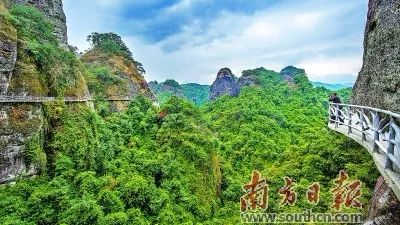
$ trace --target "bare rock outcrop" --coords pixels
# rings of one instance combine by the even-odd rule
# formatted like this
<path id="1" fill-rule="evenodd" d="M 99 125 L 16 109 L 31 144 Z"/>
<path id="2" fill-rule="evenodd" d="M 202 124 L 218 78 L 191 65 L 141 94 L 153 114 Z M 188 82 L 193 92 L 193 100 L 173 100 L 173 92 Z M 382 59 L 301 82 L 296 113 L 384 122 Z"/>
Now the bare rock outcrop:
<path id="1" fill-rule="evenodd" d="M 67 31 L 65 15 L 63 9 L 61 0 L 8 0 L 0 3 L 0 97 L 13 96 L 48 96 L 47 83 L 39 78 L 40 74 L 34 61 L 27 56 L 24 44 L 16 29 L 6 15 L 8 14 L 8 8 L 15 4 L 23 4 L 32 5 L 42 12 L 49 21 L 53 23 L 55 28 L 54 33 L 62 48 L 67 48 Z M 38 173 L 46 157 L 41 146 L 42 142 L 44 119 L 43 110 L 41 104 L 1 103 L 0 106 L 0 183 L 10 182 L 21 176 L 30 176 Z M 85 83 L 82 75 L 78 74 L 77 80 L 72 83 L 82 86 L 82 90 L 86 90 Z M 74 88 L 74 94 L 81 95 L 81 90 Z"/>
<path id="2" fill-rule="evenodd" d="M 370 0 L 368 6 L 368 14 L 364 37 L 364 48 L 363 65 L 353 89 L 353 94 L 351 102 L 354 104 L 374 107 L 389 110 L 396 112 L 400 112 L 400 1 L 396 0 Z M 370 204 L 369 219 L 365 224 L 371 225 L 400 224 L 400 202 L 392 191 L 387 185 L 381 176 L 377 182 L 373 196 Z"/>
<path id="3" fill-rule="evenodd" d="M 242 72 L 242 76 L 238 79 L 238 84 L 240 88 L 245 87 L 250 87 L 254 86 L 259 85 L 259 83 L 253 73 L 252 73 L 248 70 Z"/>
<path id="4" fill-rule="evenodd" d="M 41 154 L 43 160 L 45 160 L 44 154 L 38 148 L 34 148 L 40 143 L 33 143 L 34 139 L 33 137 L 39 138 L 44 123 L 43 120 L 42 108 L 40 105 L 18 104 L 0 104 L 0 184 L 6 182 L 12 181 L 21 176 L 30 176 L 36 174 L 39 168 L 39 163 L 32 159 L 37 157 L 39 155 L 31 155 L 34 154 Z M 27 144 L 31 141 L 31 145 Z"/>
<path id="5" fill-rule="evenodd" d="M 240 88 L 237 82 L 237 80 L 229 68 L 224 68 L 219 71 L 216 79 L 211 86 L 210 91 L 210 100 L 214 100 L 224 95 L 234 96 L 238 96 L 240 91 Z"/>
<path id="6" fill-rule="evenodd" d="M 369 211 L 369 217 L 363 225 L 387 225 L 400 224 L 400 208 L 399 201 L 396 196 L 387 184 L 382 176 L 377 181 L 374 191 L 373 196 L 370 202 Z"/>

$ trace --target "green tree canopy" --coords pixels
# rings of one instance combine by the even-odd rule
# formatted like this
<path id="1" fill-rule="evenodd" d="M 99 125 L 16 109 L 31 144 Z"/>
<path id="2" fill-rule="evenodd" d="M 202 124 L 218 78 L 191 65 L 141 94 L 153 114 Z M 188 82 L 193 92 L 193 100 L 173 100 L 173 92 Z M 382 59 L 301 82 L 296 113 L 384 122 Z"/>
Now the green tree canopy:
<path id="1" fill-rule="evenodd" d="M 145 72 L 143 65 L 139 62 L 134 60 L 132 54 L 130 50 L 123 41 L 121 37 L 120 36 L 116 34 L 111 32 L 109 33 L 100 33 L 94 32 L 87 37 L 87 41 L 91 44 L 92 48 L 96 49 L 100 49 L 105 52 L 113 54 L 121 55 L 133 61 L 136 67 L 140 73 L 144 74 Z"/>

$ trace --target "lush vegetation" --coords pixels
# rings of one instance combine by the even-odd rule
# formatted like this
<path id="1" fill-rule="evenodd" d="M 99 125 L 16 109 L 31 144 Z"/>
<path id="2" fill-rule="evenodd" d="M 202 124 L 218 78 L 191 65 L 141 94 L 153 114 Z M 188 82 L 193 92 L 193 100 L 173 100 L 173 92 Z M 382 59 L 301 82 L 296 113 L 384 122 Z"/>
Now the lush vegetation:
<path id="1" fill-rule="evenodd" d="M 203 105 L 209 101 L 209 99 L 210 85 L 202 85 L 194 83 L 186 83 L 188 84 L 183 84 L 181 85 L 183 90 L 184 95 L 189 101 L 193 101 L 195 104 L 196 105 Z"/>
<path id="2" fill-rule="evenodd" d="M 88 40 L 91 44 L 92 48 L 84 53 L 81 58 L 85 66 L 85 78 L 88 84 L 89 91 L 96 99 L 105 99 L 115 97 L 131 97 L 138 93 L 151 98 L 153 96 L 143 76 L 144 70 L 141 64 L 136 61 L 132 58 L 132 54 L 120 37 L 118 35 L 111 33 L 93 33 L 88 36 Z M 116 104 L 112 104 L 112 108 L 124 108 L 126 105 L 117 106 Z M 103 109 L 110 109 L 105 101 Z"/>
<path id="3" fill-rule="evenodd" d="M 145 73 L 143 66 L 140 62 L 134 60 L 132 54 L 132 53 L 126 45 L 122 40 L 120 36 L 114 33 L 99 33 L 95 32 L 93 33 L 87 37 L 87 41 L 89 41 L 92 46 L 93 49 L 98 49 L 105 53 L 114 54 L 120 55 L 126 58 L 131 60 L 134 64 L 136 68 L 141 74 Z"/>
<path id="4" fill-rule="evenodd" d="M 155 107 L 150 100 L 140 96 L 133 100 L 125 111 L 112 113 L 98 103 L 95 111 L 85 105 L 56 102 L 44 104 L 43 111 L 45 121 L 41 132 L 35 133 L 28 142 L 23 156 L 26 163 L 39 169 L 39 174 L 35 177 L 18 179 L 13 183 L 0 186 L 0 224 L 28 225 L 67 224 L 112 224 L 116 225 L 133 224 L 240 224 L 239 200 L 243 193 L 242 186 L 249 182 L 252 170 L 259 170 L 268 180 L 270 187 L 269 212 L 299 211 L 310 209 L 319 212 L 331 211 L 332 196 L 329 191 L 340 170 L 346 169 L 352 179 L 359 179 L 364 183 L 362 201 L 366 206 L 378 174 L 368 153 L 354 142 L 327 129 L 327 97 L 330 91 L 322 87 L 314 88 L 304 73 L 296 74 L 293 84 L 282 81 L 279 73 L 261 68 L 245 71 L 254 77 L 258 86 L 244 88 L 238 97 L 223 97 L 200 107 L 182 98 L 169 96 L 161 107 Z M 60 49 L 51 34 L 53 28 L 35 9 L 16 5 L 9 13 L 0 7 L 0 17 L 6 21 L 1 23 L 9 28 L 11 37 L 18 41 L 20 57 L 26 60 L 17 65 L 20 80 L 29 79 L 41 85 L 44 91 L 61 95 L 69 92 L 70 83 L 82 72 L 88 82 L 89 89 L 98 97 L 102 97 L 116 93 L 115 87 L 121 86 L 122 79 L 113 67 L 132 75 L 131 61 L 125 64 L 124 59 L 131 57 L 131 53 L 119 38 L 112 34 L 92 34 L 89 39 L 94 47 L 86 56 L 86 61 L 93 63 L 84 66 L 70 53 Z M 283 186 L 284 175 L 294 179 L 299 197 L 296 206 L 281 206 L 277 190 Z M 168 80 L 169 86 L 180 89 L 187 99 L 197 95 L 205 103 L 207 87 L 199 88 L 195 85 L 180 85 Z M 314 181 L 321 182 L 321 199 L 318 205 L 310 205 L 304 196 L 307 187 Z M 108 54 L 119 55 L 106 65 L 98 64 Z M 349 98 L 350 90 L 343 90 L 338 92 L 345 102 Z M 15 107 L 15 124 L 19 124 L 19 107 Z M 19 125 L 14 128 L 24 130 L 26 126 Z M 101 49 L 105 54 L 94 54 Z"/>
<path id="5" fill-rule="evenodd" d="M 5 10 L 0 10 L 1 17 L 4 21 L 5 28 L 1 29 L 6 33 L 13 34 L 15 29 L 16 34 L 11 40 L 17 41 L 18 51 L 18 59 L 10 88 L 12 93 L 26 92 L 31 95 L 72 96 L 80 95 L 84 94 L 85 84 L 80 68 L 82 66 L 73 53 L 60 47 L 53 33 L 53 25 L 45 19 L 43 15 L 34 8 L 20 5 L 15 5 L 9 11 Z"/>
<path id="6" fill-rule="evenodd" d="M 375 180 L 378 174 L 368 153 L 355 143 L 326 129 L 326 97 L 330 92 L 323 88 L 313 88 L 305 76 L 301 73 L 296 79 L 296 84 L 290 85 L 280 80 L 279 74 L 260 68 L 250 71 L 260 80 L 261 86 L 245 88 L 237 98 L 223 97 L 200 108 L 182 99 L 173 97 L 160 108 L 155 108 L 147 99 L 139 98 L 132 102 L 126 112 L 116 113 L 103 117 L 84 106 L 74 105 L 67 106 L 60 103 L 50 104 L 45 108 L 48 121 L 47 145 L 40 152 L 47 153 L 43 164 L 43 154 L 32 154 L 30 162 L 41 162 L 42 167 L 41 174 L 35 178 L 0 187 L 0 224 L 235 224 L 240 223 L 239 200 L 243 193 L 241 186 L 249 181 L 252 170 L 257 169 L 268 179 L 271 188 L 269 212 L 296 211 L 311 207 L 315 211 L 329 211 L 332 197 L 329 191 L 340 169 L 347 169 L 352 179 L 359 179 L 364 182 L 362 202 L 367 204 Z M 288 176 L 296 181 L 300 200 L 292 207 L 279 205 L 280 197 L 276 190 L 283 186 L 283 176 Z M 308 204 L 302 194 L 313 181 L 319 181 L 322 187 L 321 202 L 316 206 Z"/>

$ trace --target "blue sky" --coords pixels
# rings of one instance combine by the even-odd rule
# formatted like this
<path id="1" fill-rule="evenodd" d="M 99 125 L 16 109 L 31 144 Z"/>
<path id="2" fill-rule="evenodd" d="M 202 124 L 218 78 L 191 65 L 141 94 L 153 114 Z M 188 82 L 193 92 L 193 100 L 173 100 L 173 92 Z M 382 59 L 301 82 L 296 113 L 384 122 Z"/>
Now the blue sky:
<path id="1" fill-rule="evenodd" d="M 362 65 L 363 37 L 367 11 L 367 0 L 361 0 L 231 0 L 119 0 L 64 0 L 64 8 L 67 18 L 69 43 L 78 47 L 82 51 L 90 47 L 85 38 L 92 32 L 114 32 L 121 35 L 132 51 L 135 59 L 142 62 L 147 72 L 145 77 L 148 81 L 153 80 L 162 81 L 170 77 L 182 83 L 191 82 L 210 84 L 215 79 L 217 71 L 223 67 L 230 67 L 238 77 L 242 70 L 261 67 L 278 71 L 289 64 L 304 68 L 311 80 L 334 83 L 354 82 Z"/>

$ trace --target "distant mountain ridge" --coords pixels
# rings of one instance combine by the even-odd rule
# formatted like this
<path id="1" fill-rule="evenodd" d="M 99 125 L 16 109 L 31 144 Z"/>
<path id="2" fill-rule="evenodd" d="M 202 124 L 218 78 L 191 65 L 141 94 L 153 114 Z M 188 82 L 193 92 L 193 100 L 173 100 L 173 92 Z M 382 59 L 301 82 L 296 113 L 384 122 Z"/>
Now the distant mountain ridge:
<path id="1" fill-rule="evenodd" d="M 294 84 L 296 83 L 296 76 L 301 75 L 307 77 L 305 70 L 303 69 L 292 66 L 288 66 L 277 72 L 263 68 L 259 68 L 254 70 L 244 70 L 241 77 L 236 77 L 229 68 L 224 68 L 220 69 L 212 85 L 202 85 L 195 83 L 180 84 L 176 81 L 172 79 L 168 79 L 163 82 L 153 81 L 149 82 L 150 88 L 157 97 L 158 101 L 162 103 L 166 102 L 171 96 L 181 97 L 193 102 L 197 105 L 202 105 L 210 100 L 214 100 L 224 95 L 235 96 L 239 94 L 241 88 L 247 86 L 256 86 L 260 84 L 259 78 L 258 71 L 261 74 L 267 72 L 274 73 L 276 77 L 289 83 Z M 354 83 L 333 83 L 335 84 L 309 81 L 313 87 L 323 87 L 332 91 L 337 91 L 339 90 L 353 87 Z"/>
<path id="2" fill-rule="evenodd" d="M 344 88 L 352 88 L 354 85 L 354 83 L 336 83 L 332 84 L 330 83 L 316 82 L 312 82 L 313 86 L 316 87 L 324 87 L 330 90 L 336 91 Z"/>
<path id="3" fill-rule="evenodd" d="M 176 81 L 172 79 L 169 79 L 163 82 L 153 81 L 149 82 L 149 86 L 152 91 L 156 96 L 159 102 L 162 103 L 166 102 L 171 96 L 175 96 L 186 99 L 192 102 L 197 105 L 202 105 L 206 103 L 209 99 L 209 95 L 210 85 L 203 85 L 195 83 L 180 84 Z"/>

